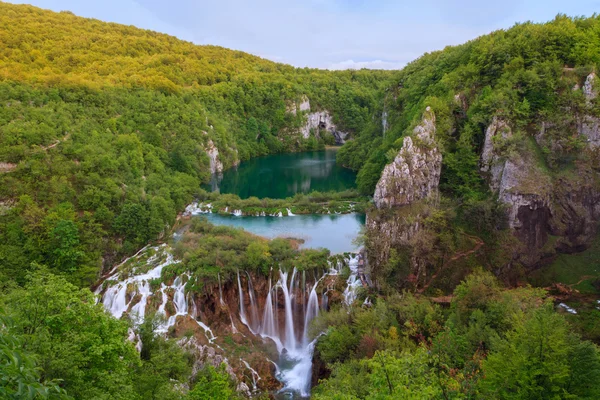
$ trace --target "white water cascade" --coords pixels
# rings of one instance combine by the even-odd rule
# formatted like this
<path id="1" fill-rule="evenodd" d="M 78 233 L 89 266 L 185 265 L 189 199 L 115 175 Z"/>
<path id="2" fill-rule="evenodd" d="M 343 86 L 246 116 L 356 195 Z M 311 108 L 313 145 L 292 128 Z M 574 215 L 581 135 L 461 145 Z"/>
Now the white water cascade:
<path id="1" fill-rule="evenodd" d="M 106 278 L 105 282 L 117 282 L 108 286 L 102 285 L 96 290 L 96 294 L 101 294 L 104 289 L 101 301 L 105 307 L 115 318 L 121 318 L 127 311 L 135 325 L 141 323 L 145 317 L 148 301 L 151 297 L 160 296 L 161 300 L 157 313 L 167 316 L 166 307 L 169 300 L 167 294 L 168 290 L 173 292 L 173 298 L 172 303 L 176 313 L 169 316 L 167 320 L 157 328 L 157 333 L 166 333 L 170 327 L 175 325 L 178 316 L 190 315 L 205 332 L 210 343 L 216 339 L 211 330 L 207 325 L 196 319 L 197 313 L 195 303 L 189 301 L 189 294 L 185 294 L 185 281 L 188 277 L 185 273 L 176 277 L 171 286 L 161 283 L 159 288 L 153 292 L 151 282 L 161 277 L 162 270 L 167 266 L 173 264 L 175 260 L 165 244 L 156 247 L 143 249 L 112 270 L 110 276 Z M 124 268 L 130 268 L 124 272 L 127 279 L 119 280 Z M 153 255 L 144 260 L 143 257 L 146 252 L 153 252 Z M 189 303 L 194 304 L 190 314 Z M 139 263 L 136 268 L 129 265 Z M 145 272 L 137 273 L 138 269 Z"/>
<path id="2" fill-rule="evenodd" d="M 311 321 L 319 314 L 321 302 L 316 289 L 321 279 L 307 283 L 304 270 L 301 275 L 295 269 L 291 271 L 280 271 L 277 282 L 273 286 L 271 278 L 262 313 L 262 319 L 259 324 L 252 322 L 258 313 L 256 297 L 250 275 L 248 273 L 248 288 L 250 300 L 250 310 L 246 310 L 245 306 L 241 281 L 238 276 L 238 288 L 240 296 L 240 318 L 250 329 L 254 328 L 257 334 L 274 341 L 280 354 L 279 364 L 277 365 L 278 377 L 284 384 L 283 393 L 294 393 L 303 397 L 309 396 L 311 381 L 312 359 L 315 341 L 309 341 L 308 332 L 308 327 Z M 278 319 L 280 294 L 283 301 L 282 308 L 283 320 Z M 252 321 L 246 320 L 250 314 Z"/>
<path id="3" fill-rule="evenodd" d="M 241 322 L 253 333 L 273 340 L 279 353 L 279 360 L 277 364 L 277 377 L 284 385 L 281 394 L 308 397 L 310 393 L 312 365 L 312 357 L 316 340 L 309 340 L 308 328 L 312 320 L 318 316 L 321 310 L 328 307 L 327 293 L 334 288 L 319 288 L 320 281 L 327 275 L 339 275 L 344 265 L 340 262 L 330 266 L 328 271 L 319 278 L 310 272 L 293 270 L 279 271 L 277 276 L 272 272 L 268 282 L 268 293 L 256 293 L 251 274 L 245 272 L 247 282 L 243 282 L 244 274 L 238 271 L 236 275 L 239 295 L 239 314 Z M 166 315 L 169 308 L 172 313 L 157 331 L 165 334 L 176 322 L 178 317 L 189 315 L 203 330 L 210 343 L 219 347 L 215 342 L 216 337 L 210 327 L 198 320 L 198 309 L 191 293 L 186 293 L 185 288 L 190 276 L 184 273 L 177 276 L 170 285 L 160 282 L 162 270 L 167 266 L 176 262 L 166 245 L 149 248 L 118 266 L 95 293 L 101 294 L 104 307 L 118 319 L 128 314 L 136 324 L 141 322 L 151 304 L 155 304 L 157 312 Z M 345 304 L 352 304 L 357 296 L 356 290 L 361 284 L 358 274 L 358 256 L 352 256 L 349 261 L 350 273 L 343 296 Z M 222 281 L 218 273 L 219 293 L 219 302 L 224 305 Z M 251 373 L 254 386 L 260 378 L 250 366 L 245 365 Z M 236 327 L 230 314 L 232 332 L 242 334 Z M 243 288 L 248 290 L 247 298 Z"/>
<path id="4" fill-rule="evenodd" d="M 343 294 L 346 305 L 350 306 L 356 299 L 357 295 L 356 290 L 363 284 L 358 276 L 358 270 L 359 256 L 353 255 L 349 261 L 349 267 L 351 272 L 349 277 L 347 281 L 347 285 L 345 290 Z"/>

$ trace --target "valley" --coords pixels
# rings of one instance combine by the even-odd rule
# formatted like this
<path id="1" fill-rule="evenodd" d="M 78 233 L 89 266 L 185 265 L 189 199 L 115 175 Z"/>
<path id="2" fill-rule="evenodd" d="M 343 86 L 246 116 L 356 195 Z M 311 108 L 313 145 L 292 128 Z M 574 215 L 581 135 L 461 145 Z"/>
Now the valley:
<path id="1" fill-rule="evenodd" d="M 572 17 L 560 14 L 546 23 L 523 22 L 421 56 L 398 70 L 298 68 L 228 48 L 195 44 L 163 33 L 0 1 L 0 397 L 17 399 L 186 400 L 215 399 L 600 399 L 600 86 L 600 16 Z"/>

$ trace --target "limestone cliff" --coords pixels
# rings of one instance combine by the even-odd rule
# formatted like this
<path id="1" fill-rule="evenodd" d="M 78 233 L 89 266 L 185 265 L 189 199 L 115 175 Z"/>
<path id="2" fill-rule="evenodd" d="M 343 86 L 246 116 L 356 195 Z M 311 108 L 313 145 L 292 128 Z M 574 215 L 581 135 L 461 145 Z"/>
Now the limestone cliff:
<path id="1" fill-rule="evenodd" d="M 548 168 L 546 158 L 535 150 L 535 146 L 548 148 L 554 157 L 564 152 L 564 132 L 573 131 L 575 138 L 578 134 L 585 143 L 583 151 L 593 153 L 600 143 L 599 119 L 587 112 L 576 116 L 577 125 L 573 127 L 566 124 L 541 122 L 534 143 L 521 139 L 516 147 L 509 144 L 514 137 L 512 128 L 508 122 L 495 116 L 487 129 L 481 157 L 481 171 L 486 177 L 491 190 L 507 209 L 508 225 L 524 247 L 514 249 L 513 258 L 528 267 L 537 266 L 540 260 L 559 251 L 569 252 L 583 250 L 595 236 L 600 215 L 600 180 L 589 161 L 591 157 L 583 157 L 573 164 L 573 170 L 567 172 L 562 168 Z M 582 89 L 589 108 L 597 96 L 593 88 L 595 74 L 589 74 Z"/>
<path id="2" fill-rule="evenodd" d="M 378 267 L 385 265 L 389 258 L 392 249 L 397 248 L 412 249 L 415 240 L 423 232 L 422 221 L 431 205 L 434 205 L 437 198 L 442 162 L 442 155 L 435 141 L 436 126 L 434 113 L 428 106 L 420 124 L 414 128 L 412 136 L 404 137 L 403 146 L 393 161 L 385 167 L 375 191 L 374 198 L 376 209 L 368 213 L 366 224 L 370 239 L 367 245 L 369 264 Z M 426 274 L 427 262 L 411 250 L 409 279 L 417 286 Z"/>
<path id="3" fill-rule="evenodd" d="M 206 154 L 208 155 L 210 163 L 210 170 L 211 174 L 219 173 L 223 171 L 223 164 L 219 158 L 219 152 L 218 148 L 214 145 L 213 141 L 209 139 L 207 143 L 206 150 Z"/>
<path id="4" fill-rule="evenodd" d="M 439 184 L 442 161 L 442 156 L 434 140 L 436 128 L 434 115 L 429 106 L 423 116 L 422 123 L 413 130 L 413 137 L 408 136 L 404 138 L 403 146 L 394 160 L 384 168 L 382 175 L 376 187 L 374 195 L 374 201 L 377 208 L 389 208 L 407 205 L 427 197 L 431 194 L 436 192 Z"/>
<path id="5" fill-rule="evenodd" d="M 328 110 L 316 111 L 311 112 L 310 100 L 304 95 L 299 103 L 292 103 L 287 109 L 288 112 L 295 115 L 299 112 L 307 117 L 304 123 L 300 128 L 300 132 L 305 140 L 310 137 L 311 131 L 313 131 L 318 138 L 321 131 L 330 132 L 334 137 L 337 144 L 344 144 L 349 135 L 348 131 L 347 133 L 339 130 L 333 121 L 331 113 Z"/>

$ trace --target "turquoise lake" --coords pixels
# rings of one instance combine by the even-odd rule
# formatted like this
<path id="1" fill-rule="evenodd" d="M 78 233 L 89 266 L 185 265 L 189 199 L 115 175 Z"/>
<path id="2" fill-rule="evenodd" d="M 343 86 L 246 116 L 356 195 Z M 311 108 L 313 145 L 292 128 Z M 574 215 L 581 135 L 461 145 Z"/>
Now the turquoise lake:
<path id="1" fill-rule="evenodd" d="M 282 237 L 291 237 L 305 240 L 300 248 L 327 248 L 334 254 L 357 251 L 358 247 L 352 243 L 359 234 L 361 229 L 365 222 L 365 214 L 354 214 L 312 215 L 300 215 L 285 217 L 247 217 L 225 216 L 217 214 L 203 214 L 210 222 L 216 225 L 225 225 L 242 228 L 247 231 L 257 235 L 269 238 Z"/>
<path id="2" fill-rule="evenodd" d="M 356 187 L 355 181 L 356 177 L 356 172 L 337 165 L 335 161 L 337 149 L 331 149 L 323 151 L 281 154 L 257 158 L 242 163 L 236 168 L 232 168 L 223 172 L 222 176 L 213 176 L 211 183 L 203 188 L 213 191 L 218 190 L 222 193 L 233 193 L 244 199 L 254 196 L 260 198 L 287 198 L 299 193 L 307 193 L 314 190 L 322 192 L 333 191 L 342 191 Z"/>

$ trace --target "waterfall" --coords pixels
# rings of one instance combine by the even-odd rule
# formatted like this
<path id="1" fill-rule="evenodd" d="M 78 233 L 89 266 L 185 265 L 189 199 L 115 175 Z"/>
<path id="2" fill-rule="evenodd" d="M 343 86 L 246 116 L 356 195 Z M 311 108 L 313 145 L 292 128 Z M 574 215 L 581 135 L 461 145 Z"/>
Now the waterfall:
<path id="1" fill-rule="evenodd" d="M 352 256 L 349 262 L 349 266 L 351 273 L 347 281 L 347 286 L 343 294 L 345 303 L 349 306 L 353 303 L 357 296 L 356 291 L 361 285 L 361 281 L 358 276 L 358 268 L 359 256 Z"/>
<path id="2" fill-rule="evenodd" d="M 287 284 L 287 278 L 288 274 L 286 271 L 285 273 L 280 271 L 280 281 L 279 283 L 282 289 L 284 297 L 285 317 L 285 336 L 284 340 L 285 346 L 288 352 L 296 352 L 296 340 L 295 336 L 293 315 L 292 311 L 291 296 Z M 294 268 L 292 279 L 295 275 L 296 269 Z"/>
<path id="3" fill-rule="evenodd" d="M 250 274 L 246 271 L 248 278 L 248 287 L 249 295 L 251 303 L 251 324 L 252 328 L 256 331 L 260 331 L 260 323 L 258 313 L 258 308 L 256 302 L 256 298 Z"/>
<path id="4" fill-rule="evenodd" d="M 318 315 L 319 309 L 319 302 L 318 297 L 316 292 L 316 288 L 318 284 L 318 280 L 314 285 L 310 293 L 306 311 L 305 316 L 304 324 L 303 343 L 304 347 L 308 347 L 308 330 L 309 324 L 312 320 L 314 318 Z"/>
<path id="5" fill-rule="evenodd" d="M 253 383 L 253 390 L 256 391 L 257 387 L 257 382 L 261 379 L 259 375 L 256 370 L 255 370 L 250 366 L 248 362 L 240 358 L 240 359 L 246 368 L 251 372 Z"/>
<path id="6" fill-rule="evenodd" d="M 243 291 L 240 279 L 239 271 L 238 269 L 237 276 L 238 286 L 239 292 L 240 312 L 240 318 L 242 322 L 250 328 L 247 321 L 244 305 Z"/>
<path id="7" fill-rule="evenodd" d="M 225 304 L 223 298 L 222 286 L 221 284 L 220 273 L 218 273 L 218 277 L 219 291 L 219 300 L 221 305 L 224 306 Z"/>
<path id="8" fill-rule="evenodd" d="M 263 320 L 261 326 L 261 334 L 273 338 L 277 337 L 278 335 L 276 328 L 273 309 L 272 291 L 271 284 L 271 279 L 269 279 L 269 289 L 265 303 L 265 307 L 263 315 Z"/>

